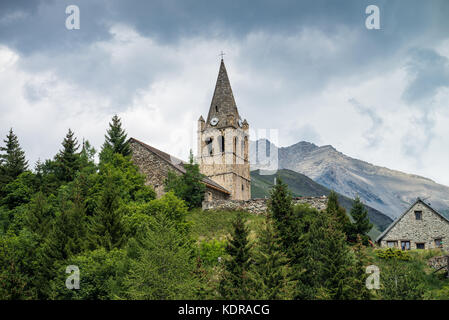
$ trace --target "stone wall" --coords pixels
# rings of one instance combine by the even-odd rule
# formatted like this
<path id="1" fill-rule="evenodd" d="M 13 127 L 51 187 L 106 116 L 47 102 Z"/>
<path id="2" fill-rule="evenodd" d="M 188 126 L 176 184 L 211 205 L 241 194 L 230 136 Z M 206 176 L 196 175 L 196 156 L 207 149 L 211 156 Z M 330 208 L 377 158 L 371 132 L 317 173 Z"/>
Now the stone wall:
<path id="1" fill-rule="evenodd" d="M 147 185 L 151 185 L 154 189 L 158 198 L 165 194 L 165 181 L 168 175 L 168 172 L 171 171 L 178 175 L 182 174 L 181 172 L 152 152 L 148 150 L 138 142 L 132 141 L 131 140 L 130 145 L 132 152 L 132 160 L 138 167 L 140 172 L 146 176 L 145 183 Z M 222 192 L 216 190 L 206 185 L 206 192 L 205 196 L 211 199 L 225 199 L 229 196 Z"/>
<path id="2" fill-rule="evenodd" d="M 430 258 L 427 263 L 429 267 L 431 267 L 436 270 L 441 269 L 439 268 L 448 266 L 448 262 L 449 256 L 447 255 L 443 256 L 438 256 Z"/>
<path id="3" fill-rule="evenodd" d="M 133 162 L 137 165 L 141 173 L 145 175 L 146 179 L 146 185 L 152 185 L 156 193 L 157 197 L 161 197 L 165 193 L 164 188 L 164 183 L 169 171 L 172 171 L 179 175 L 182 173 L 176 170 L 169 164 L 153 153 L 149 151 L 144 147 L 140 144 L 135 142 L 131 142 L 130 145 L 132 152 L 132 158 Z"/>
<path id="4" fill-rule="evenodd" d="M 202 206 L 203 210 L 238 210 L 247 211 L 252 213 L 259 214 L 263 213 L 267 211 L 267 203 L 268 199 L 262 198 L 256 198 L 258 199 L 242 200 L 224 200 L 204 201 Z M 327 197 L 323 196 L 324 197 L 303 197 L 293 198 L 293 204 L 306 203 L 319 210 L 325 210 L 327 203 Z"/>
<path id="5" fill-rule="evenodd" d="M 413 207 L 409 209 L 405 215 L 384 235 L 380 242 L 380 247 L 387 247 L 389 241 L 396 247 L 401 248 L 401 241 L 410 241 L 410 249 L 417 249 L 417 243 L 423 243 L 426 249 L 436 248 L 435 239 L 442 239 L 442 247 L 445 251 L 449 249 L 449 222 L 442 217 L 427 206 L 421 202 L 417 202 Z M 421 220 L 417 220 L 415 216 L 415 211 L 422 211 L 422 216 Z"/>

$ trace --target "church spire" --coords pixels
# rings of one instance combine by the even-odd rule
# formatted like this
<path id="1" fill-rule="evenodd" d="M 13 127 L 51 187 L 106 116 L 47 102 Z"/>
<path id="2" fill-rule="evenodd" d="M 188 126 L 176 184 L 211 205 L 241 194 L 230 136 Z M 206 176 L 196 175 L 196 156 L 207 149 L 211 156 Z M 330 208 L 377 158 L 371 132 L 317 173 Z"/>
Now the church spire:
<path id="1" fill-rule="evenodd" d="M 207 125 L 210 125 L 213 118 L 219 120 L 215 127 L 222 127 L 231 125 L 235 126 L 240 118 L 238 112 L 230 83 L 224 62 L 222 57 L 219 72 L 214 92 L 209 111 L 207 119 Z"/>

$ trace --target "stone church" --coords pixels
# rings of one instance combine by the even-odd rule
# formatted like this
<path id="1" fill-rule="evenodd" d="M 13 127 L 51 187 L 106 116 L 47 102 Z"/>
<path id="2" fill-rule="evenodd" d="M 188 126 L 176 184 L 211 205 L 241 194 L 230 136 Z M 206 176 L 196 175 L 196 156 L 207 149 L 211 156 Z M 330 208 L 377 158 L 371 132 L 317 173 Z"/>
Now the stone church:
<path id="1" fill-rule="evenodd" d="M 219 200 L 249 200 L 251 196 L 251 187 L 249 157 L 249 126 L 247 121 L 242 119 L 239 114 L 223 59 L 221 61 L 217 80 L 206 122 L 202 116 L 198 119 L 198 155 L 197 159 L 201 173 L 205 175 L 203 182 L 206 186 L 205 201 Z M 185 173 L 184 162 L 179 159 L 134 138 L 130 138 L 129 142 L 132 150 L 132 159 L 146 177 L 146 183 L 153 186 L 159 198 L 164 192 L 164 182 L 170 170 L 180 175 Z"/>

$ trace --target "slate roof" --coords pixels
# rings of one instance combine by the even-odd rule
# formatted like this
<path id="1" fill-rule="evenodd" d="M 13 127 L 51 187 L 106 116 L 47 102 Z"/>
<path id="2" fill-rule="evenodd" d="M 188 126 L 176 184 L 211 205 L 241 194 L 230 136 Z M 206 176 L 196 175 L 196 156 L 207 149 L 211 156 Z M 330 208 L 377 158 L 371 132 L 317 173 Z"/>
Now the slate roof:
<path id="1" fill-rule="evenodd" d="M 207 124 L 209 125 L 212 118 L 216 118 L 219 120 L 217 128 L 226 125 L 228 115 L 233 115 L 236 121 L 240 118 L 235 100 L 233 94 L 229 79 L 223 59 L 222 58 L 220 65 L 219 71 L 213 96 L 207 118 Z"/>
<path id="2" fill-rule="evenodd" d="M 186 163 L 178 158 L 171 155 L 151 146 L 140 141 L 134 138 L 131 138 L 127 141 L 131 142 L 135 142 L 139 144 L 149 151 L 156 155 L 174 168 L 184 174 L 187 172 L 184 166 Z M 231 193 L 226 189 L 209 178 L 205 176 L 202 181 L 205 185 L 211 188 L 227 194 Z"/>
<path id="3" fill-rule="evenodd" d="M 418 203 L 422 204 L 428 208 L 433 212 L 441 217 L 447 222 L 449 223 L 449 219 L 448 219 L 443 215 L 434 209 L 428 204 L 419 198 L 417 198 L 417 200 L 403 213 L 395 220 L 390 224 L 388 228 L 383 231 L 377 238 L 375 241 L 378 242 L 398 223 L 409 211 L 412 208 Z"/>

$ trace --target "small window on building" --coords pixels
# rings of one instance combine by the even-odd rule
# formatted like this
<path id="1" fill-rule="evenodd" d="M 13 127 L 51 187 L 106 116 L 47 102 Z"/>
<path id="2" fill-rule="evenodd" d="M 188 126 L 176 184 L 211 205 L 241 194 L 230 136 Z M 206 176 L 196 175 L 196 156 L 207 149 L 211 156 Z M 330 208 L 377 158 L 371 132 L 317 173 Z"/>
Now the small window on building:
<path id="1" fill-rule="evenodd" d="M 443 244 L 443 240 L 442 238 L 439 238 L 435 239 L 435 246 L 438 248 L 442 248 Z"/>
<path id="2" fill-rule="evenodd" d="M 396 247 L 397 243 L 397 241 L 387 241 L 387 246 L 388 248 L 392 248 Z"/>
<path id="3" fill-rule="evenodd" d="M 415 216 L 416 220 L 422 220 L 422 211 L 415 211 Z"/>
<path id="4" fill-rule="evenodd" d="M 213 155 L 213 139 L 214 138 L 210 137 L 205 140 L 207 141 L 205 141 L 207 146 L 209 155 Z"/>
<path id="5" fill-rule="evenodd" d="M 218 106 L 215 106 L 215 110 L 218 114 Z"/>
<path id="6" fill-rule="evenodd" d="M 242 183 L 242 191 L 244 191 L 244 185 Z"/>
<path id="7" fill-rule="evenodd" d="M 219 136 L 219 141 L 218 139 L 220 147 L 220 152 L 223 152 L 221 153 L 225 152 L 225 138 L 223 136 Z"/>
<path id="8" fill-rule="evenodd" d="M 410 241 L 401 241 L 401 249 L 404 250 L 410 250 Z"/>
<path id="9" fill-rule="evenodd" d="M 416 248 L 419 249 L 425 249 L 425 243 L 416 243 Z"/>

